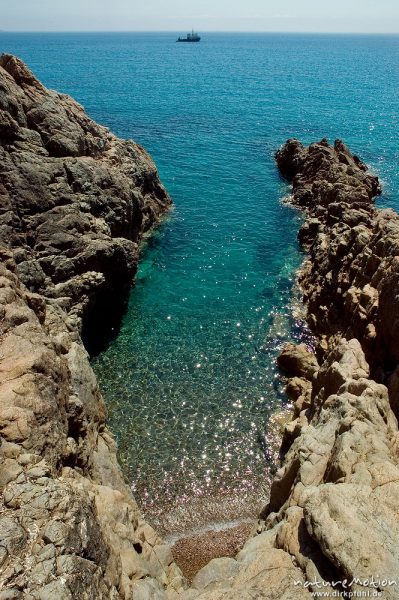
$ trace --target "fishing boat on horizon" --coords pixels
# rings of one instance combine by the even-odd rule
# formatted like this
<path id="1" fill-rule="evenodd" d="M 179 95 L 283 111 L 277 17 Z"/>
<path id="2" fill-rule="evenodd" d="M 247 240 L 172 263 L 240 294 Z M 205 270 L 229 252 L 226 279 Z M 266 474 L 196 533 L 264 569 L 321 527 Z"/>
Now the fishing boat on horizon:
<path id="1" fill-rule="evenodd" d="M 202 39 L 201 38 L 193 29 L 192 32 L 187 34 L 188 35 L 184 38 L 185 37 L 180 37 L 175 41 L 180 42 L 198 42 Z"/>

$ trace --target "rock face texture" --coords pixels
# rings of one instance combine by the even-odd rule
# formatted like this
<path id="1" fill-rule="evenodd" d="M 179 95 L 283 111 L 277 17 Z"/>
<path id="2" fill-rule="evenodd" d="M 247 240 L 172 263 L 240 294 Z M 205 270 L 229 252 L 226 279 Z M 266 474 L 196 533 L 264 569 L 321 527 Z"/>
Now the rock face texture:
<path id="1" fill-rule="evenodd" d="M 367 167 L 338 140 L 331 147 L 325 139 L 306 148 L 295 140 L 289 140 L 275 156 L 281 173 L 293 181 L 292 202 L 305 211 L 306 218 L 298 237 L 308 255 L 299 276 L 299 284 L 304 294 L 308 323 L 316 338 L 316 353 L 321 367 L 306 383 L 295 378 L 288 383 L 288 391 L 295 403 L 294 420 L 287 428 L 285 441 L 288 448 L 282 468 L 274 482 L 265 527 L 286 521 L 281 543 L 289 548 L 291 510 L 302 517 L 301 525 L 323 569 L 328 568 L 327 578 L 356 580 L 351 589 L 357 591 L 365 588 L 356 581 L 369 582 L 370 589 L 379 588 L 386 598 L 399 598 L 398 512 L 395 499 L 399 492 L 398 380 L 399 360 L 397 338 L 399 302 L 399 217 L 394 211 L 376 209 L 373 200 L 381 191 L 378 179 L 367 171 Z M 310 579 L 318 564 L 294 555 Z M 288 348 L 287 353 L 295 356 L 299 351 Z M 381 584 L 371 585 L 372 578 L 379 580 Z"/>
<path id="2" fill-rule="evenodd" d="M 140 237 L 170 205 L 170 200 L 159 181 L 153 161 L 137 144 L 120 140 L 91 120 L 73 99 L 45 89 L 21 61 L 11 56 L 0 57 L 0 430 L 1 434 L 0 599 L 53 600 L 145 599 L 165 596 L 167 590 L 181 591 L 183 580 L 167 546 L 142 519 L 132 495 L 124 483 L 116 459 L 116 447 L 105 425 L 105 407 L 82 340 L 93 347 L 100 341 L 92 336 L 100 317 L 103 325 L 114 323 L 113 313 L 118 313 L 135 271 Z"/>
<path id="3" fill-rule="evenodd" d="M 0 184 L 1 206 L 0 241 L 13 250 L 18 277 L 30 291 L 52 300 L 66 312 L 69 324 L 81 331 L 86 346 L 95 348 L 99 333 L 107 338 L 109 328 L 115 324 L 135 272 L 138 254 L 137 243 L 142 235 L 170 205 L 170 200 L 158 177 L 154 163 L 145 151 L 135 143 L 118 139 L 105 128 L 92 121 L 78 104 L 69 97 L 46 89 L 18 59 L 4 54 L 0 59 Z"/>
<path id="4" fill-rule="evenodd" d="M 320 340 L 320 357 L 333 340 L 341 337 L 358 339 L 369 363 L 372 376 L 385 383 L 398 364 L 399 306 L 397 299 L 399 291 L 399 270 L 397 257 L 399 253 L 399 217 L 393 210 L 376 210 L 372 199 L 381 192 L 377 178 L 367 172 L 367 167 L 338 140 L 333 148 L 324 140 L 305 149 L 297 140 L 290 140 L 277 154 L 277 161 L 282 173 L 293 177 L 293 203 L 306 211 L 306 219 L 298 238 L 309 255 L 300 275 L 300 284 L 303 289 L 310 327 Z"/>

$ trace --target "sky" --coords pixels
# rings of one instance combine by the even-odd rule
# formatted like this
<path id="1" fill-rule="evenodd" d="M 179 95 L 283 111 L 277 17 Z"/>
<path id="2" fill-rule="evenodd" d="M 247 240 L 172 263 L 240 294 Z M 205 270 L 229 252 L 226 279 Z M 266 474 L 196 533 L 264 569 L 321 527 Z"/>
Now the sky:
<path id="1" fill-rule="evenodd" d="M 308 32 L 399 33 L 399 0 L 211 0 L 0 0 L 0 30 L 11 31 L 178 31 L 185 32 L 192 27 L 200 31 L 243 31 Z"/>

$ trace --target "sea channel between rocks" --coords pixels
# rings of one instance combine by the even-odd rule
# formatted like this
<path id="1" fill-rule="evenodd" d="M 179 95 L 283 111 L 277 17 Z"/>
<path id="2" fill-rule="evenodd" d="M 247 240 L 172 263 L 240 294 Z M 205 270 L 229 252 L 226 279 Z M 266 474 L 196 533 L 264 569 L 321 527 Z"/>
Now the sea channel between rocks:
<path id="1" fill-rule="evenodd" d="M 375 578 L 388 600 L 398 599 L 399 532 L 396 507 L 399 490 L 398 442 L 399 320 L 399 218 L 393 211 L 375 209 L 374 199 L 380 192 L 379 180 L 339 140 L 332 146 L 325 140 L 306 147 L 291 139 L 275 155 L 281 174 L 293 183 L 293 203 L 305 212 L 299 238 L 308 255 L 300 276 L 308 324 L 314 337 L 314 352 L 306 344 L 286 345 L 278 361 L 288 377 L 287 393 L 293 404 L 293 419 L 284 427 L 280 467 L 272 481 L 270 497 L 241 552 L 213 560 L 196 574 L 190 587 L 164 541 L 143 518 L 116 461 L 116 446 L 107 428 L 105 406 L 85 349 L 99 343 L 98 334 L 116 326 L 137 267 L 138 248 L 143 235 L 171 205 L 149 155 L 137 143 L 122 141 L 91 120 L 71 98 L 46 89 L 19 59 L 5 54 L 0 59 L 0 86 L 1 265 L 0 414 L 2 430 L 2 486 L 0 599 L 123 600 L 208 600 L 249 598 L 309 599 L 319 583 L 331 593 L 342 590 L 343 581 L 351 581 L 350 592 L 372 591 Z M 189 559 L 193 547 L 180 548 L 191 578 L 202 564 Z M 220 539 L 209 533 L 203 551 L 211 559 Z M 230 536 L 231 554 L 239 549 Z M 116 317 L 103 323 L 109 313 Z M 116 298 L 120 305 L 112 312 Z"/>

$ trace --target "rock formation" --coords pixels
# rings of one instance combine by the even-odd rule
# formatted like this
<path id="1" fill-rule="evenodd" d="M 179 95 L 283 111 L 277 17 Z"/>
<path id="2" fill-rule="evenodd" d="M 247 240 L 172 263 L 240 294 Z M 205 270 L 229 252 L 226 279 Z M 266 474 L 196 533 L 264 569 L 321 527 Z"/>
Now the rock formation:
<path id="1" fill-rule="evenodd" d="M 94 123 L 77 103 L 66 95 L 47 90 L 19 60 L 4 54 L 0 61 L 0 124 L 1 146 L 0 179 L 1 208 L 0 241 L 13 250 L 17 275 L 29 291 L 46 297 L 66 312 L 70 326 L 81 331 L 86 347 L 94 348 L 116 323 L 136 268 L 137 256 L 137 243 L 142 235 L 170 205 L 170 200 L 159 180 L 154 163 L 145 151 L 135 143 L 118 139 L 105 128 Z"/>
<path id="2" fill-rule="evenodd" d="M 306 211 L 299 237 L 308 255 L 299 278 L 316 347 L 315 355 L 305 346 L 286 346 L 278 362 L 289 376 L 287 392 L 293 403 L 293 421 L 287 425 L 282 446 L 282 465 L 272 485 L 270 500 L 253 535 L 236 558 L 215 559 L 199 572 L 188 590 L 167 546 L 143 520 L 118 468 L 114 442 L 105 425 L 105 407 L 85 349 L 95 350 L 118 321 L 136 267 L 140 237 L 168 207 L 171 201 L 160 183 L 152 160 L 137 144 L 120 140 L 93 122 L 71 98 L 45 89 L 17 58 L 0 57 L 0 425 L 1 429 L 0 600 L 256 600 L 301 600 L 318 591 L 383 592 L 384 599 L 399 599 L 399 438 L 398 433 L 399 337 L 399 218 L 391 211 L 376 210 L 372 200 L 379 191 L 378 180 L 338 141 L 333 148 L 324 140 L 307 148 L 292 139 L 276 154 L 281 173 L 293 181 L 292 202 Z"/>
<path id="3" fill-rule="evenodd" d="M 0 401 L 2 506 L 0 520 L 0 600 L 85 600 L 147 598 L 164 590 L 181 590 L 183 580 L 167 546 L 142 519 L 132 495 L 124 483 L 116 459 L 116 447 L 105 425 L 105 407 L 82 340 L 91 348 L 102 340 L 96 336 L 99 321 L 103 332 L 115 324 L 134 275 L 140 237 L 170 205 L 170 200 L 160 182 L 152 159 L 137 144 L 120 140 L 92 121 L 72 98 L 45 89 L 20 60 L 4 54 L 0 60 L 0 330 Z"/>

